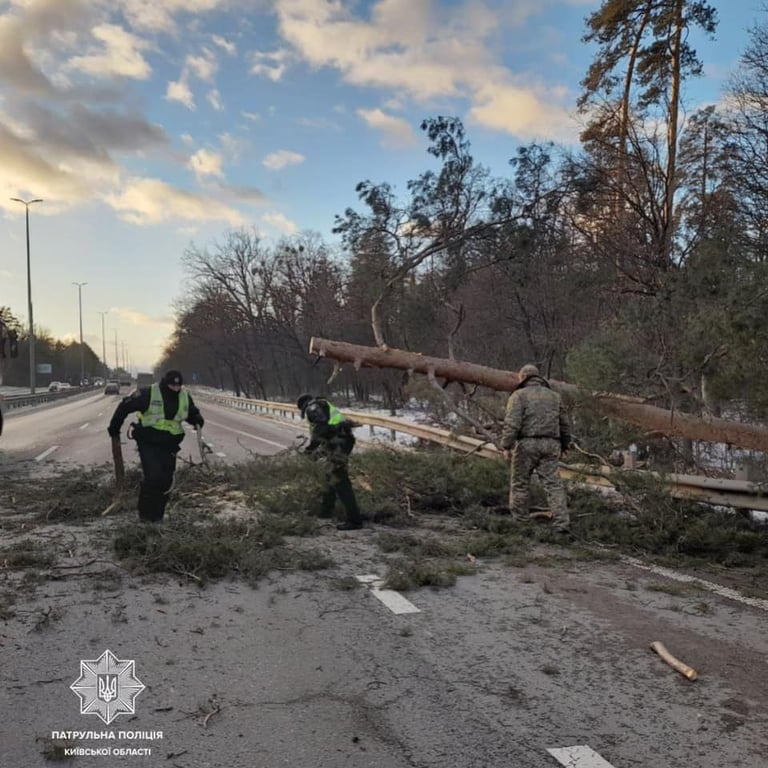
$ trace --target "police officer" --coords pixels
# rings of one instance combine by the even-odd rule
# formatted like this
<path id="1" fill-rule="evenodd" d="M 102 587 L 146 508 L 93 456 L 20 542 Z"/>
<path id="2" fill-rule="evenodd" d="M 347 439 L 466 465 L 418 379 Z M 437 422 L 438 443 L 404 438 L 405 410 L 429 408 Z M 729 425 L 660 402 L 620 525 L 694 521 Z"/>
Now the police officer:
<path id="1" fill-rule="evenodd" d="M 109 437 L 119 439 L 122 424 L 130 413 L 139 413 L 138 422 L 132 425 L 132 438 L 136 440 L 142 467 L 143 475 L 138 502 L 139 519 L 146 522 L 160 522 L 163 518 L 169 492 L 173 484 L 176 456 L 184 437 L 183 420 L 200 429 L 204 424 L 204 419 L 187 391 L 182 389 L 183 376 L 178 370 L 169 370 L 159 382 L 147 387 L 138 389 L 118 405 L 108 427 Z"/>
<path id="2" fill-rule="evenodd" d="M 326 488 L 322 496 L 320 517 L 333 517 L 337 497 L 345 507 L 346 520 L 335 527 L 340 530 L 355 530 L 363 527 L 363 522 L 348 472 L 348 461 L 355 444 L 355 438 L 353 433 L 354 423 L 344 417 L 342 413 L 325 398 L 305 394 L 298 398 L 297 405 L 301 412 L 302 417 L 308 420 L 310 431 L 310 441 L 303 453 L 321 457 L 327 462 L 326 475 Z"/>
<path id="3" fill-rule="evenodd" d="M 570 520 L 566 494 L 558 473 L 558 460 L 570 448 L 571 436 L 570 425 L 565 407 L 559 394 L 552 390 L 535 365 L 527 364 L 519 372 L 519 384 L 508 399 L 501 439 L 505 459 L 510 460 L 510 481 L 509 508 L 513 518 L 519 520 L 528 515 L 529 486 L 532 473 L 536 471 L 545 490 L 552 515 L 553 528 L 564 535 L 569 533 Z"/>

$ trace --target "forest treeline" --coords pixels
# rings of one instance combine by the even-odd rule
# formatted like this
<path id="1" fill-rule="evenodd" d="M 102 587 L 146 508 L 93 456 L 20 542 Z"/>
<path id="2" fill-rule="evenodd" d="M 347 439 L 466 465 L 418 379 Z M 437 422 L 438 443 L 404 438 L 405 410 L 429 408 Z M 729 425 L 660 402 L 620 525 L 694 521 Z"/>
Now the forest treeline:
<path id="1" fill-rule="evenodd" d="M 62 381 L 77 386 L 81 379 L 81 363 L 86 378 L 105 377 L 109 374 L 109 368 L 105 366 L 89 345 L 84 343 L 82 349 L 77 341 L 62 341 L 43 328 L 36 327 L 35 346 L 35 360 L 37 365 L 50 365 L 50 373 L 40 373 L 36 375 L 36 385 L 46 389 L 50 381 Z M 29 387 L 29 332 L 9 307 L 0 306 L 0 385 L 18 387 Z"/>
<path id="2" fill-rule="evenodd" d="M 720 104 L 686 112 L 685 84 L 701 74 L 704 64 L 689 44 L 692 31 L 714 36 L 718 18 L 709 3 L 686 0 L 608 0 L 587 20 L 584 40 L 596 45 L 596 55 L 583 80 L 578 105 L 583 124 L 578 148 L 536 142 L 516 149 L 505 178 L 495 177 L 472 157 L 470 138 L 459 118 L 436 116 L 422 122 L 430 168 L 408 182 L 405 195 L 386 182 L 361 181 L 356 190 L 359 203 L 335 217 L 336 244 L 308 232 L 269 245 L 254 230 L 231 231 L 211 246 L 190 246 L 184 257 L 190 287 L 179 302 L 177 324 L 163 363 L 195 371 L 202 381 L 256 397 L 281 398 L 324 386 L 332 364 L 308 356 L 308 340 L 312 335 L 364 344 L 381 344 L 513 370 L 532 360 L 548 375 L 589 388 L 644 396 L 664 407 L 716 415 L 727 409 L 761 420 L 768 402 L 765 367 L 768 350 L 768 24 L 756 25 Z M 376 395 L 396 406 L 407 393 L 400 373 L 344 369 L 331 385 L 364 400 Z"/>

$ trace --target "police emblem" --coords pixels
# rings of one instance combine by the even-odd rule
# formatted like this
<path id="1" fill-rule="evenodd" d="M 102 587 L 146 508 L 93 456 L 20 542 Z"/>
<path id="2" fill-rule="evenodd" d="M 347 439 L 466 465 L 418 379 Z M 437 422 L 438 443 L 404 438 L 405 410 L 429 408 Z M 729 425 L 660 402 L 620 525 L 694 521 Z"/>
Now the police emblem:
<path id="1" fill-rule="evenodd" d="M 80 676 L 69 688 L 80 698 L 80 714 L 96 714 L 107 726 L 120 714 L 135 714 L 135 698 L 146 688 L 135 675 L 135 662 L 131 660 L 119 660 L 110 650 L 106 650 L 97 660 L 80 660 Z"/>

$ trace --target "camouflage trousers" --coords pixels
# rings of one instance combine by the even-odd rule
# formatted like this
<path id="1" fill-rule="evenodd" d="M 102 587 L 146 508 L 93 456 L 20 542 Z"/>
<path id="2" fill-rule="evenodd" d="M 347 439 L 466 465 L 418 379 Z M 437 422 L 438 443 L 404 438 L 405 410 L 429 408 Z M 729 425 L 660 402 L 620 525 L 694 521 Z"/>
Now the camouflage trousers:
<path id="1" fill-rule="evenodd" d="M 510 472 L 509 508 L 513 517 L 519 519 L 527 517 L 529 510 L 529 494 L 531 475 L 535 470 L 546 493 L 550 510 L 553 516 L 552 522 L 554 527 L 558 529 L 568 528 L 570 519 L 565 490 L 558 473 L 558 462 L 561 451 L 560 441 L 554 439 L 544 438 L 523 438 L 518 440 L 512 453 Z"/>

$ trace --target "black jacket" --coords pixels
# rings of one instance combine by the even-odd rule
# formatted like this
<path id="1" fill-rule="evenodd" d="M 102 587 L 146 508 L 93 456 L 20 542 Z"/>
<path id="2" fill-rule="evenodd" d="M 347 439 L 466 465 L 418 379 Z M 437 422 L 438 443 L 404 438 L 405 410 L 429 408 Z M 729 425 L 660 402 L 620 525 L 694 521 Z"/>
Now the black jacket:
<path id="1" fill-rule="evenodd" d="M 129 414 L 138 412 L 142 413 L 148 409 L 151 401 L 151 387 L 139 389 L 121 401 L 114 412 L 107 431 L 111 437 L 119 436 L 123 422 Z M 165 442 L 172 441 L 178 444 L 183 440 L 183 435 L 176 436 L 161 430 L 134 425 L 134 434 L 135 438 L 155 442 Z M 171 420 L 175 417 L 178 410 L 179 394 L 161 383 L 160 388 L 163 400 L 165 418 Z M 204 426 L 204 419 L 188 392 L 189 404 L 189 411 L 186 421 L 192 425 L 200 427 Z"/>

